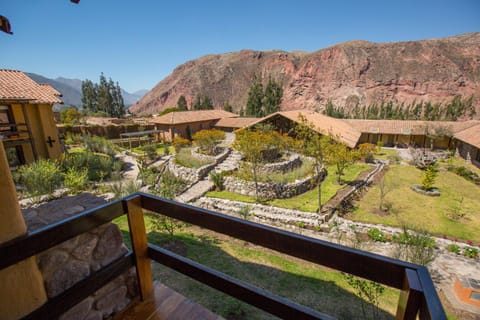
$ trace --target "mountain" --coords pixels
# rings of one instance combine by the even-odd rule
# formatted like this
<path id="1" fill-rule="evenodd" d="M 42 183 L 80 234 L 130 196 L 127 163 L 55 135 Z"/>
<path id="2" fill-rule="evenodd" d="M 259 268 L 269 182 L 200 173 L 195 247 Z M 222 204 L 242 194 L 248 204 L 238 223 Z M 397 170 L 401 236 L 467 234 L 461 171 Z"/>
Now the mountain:
<path id="1" fill-rule="evenodd" d="M 403 102 L 422 101 L 440 102 L 449 101 L 456 95 L 468 96 L 475 95 L 474 103 L 480 115 L 480 33 L 472 33 L 447 38 L 393 43 L 375 43 L 364 41 L 351 41 L 313 52 L 258 51 L 244 50 L 237 52 L 205 56 L 178 66 L 170 75 L 161 81 L 137 103 L 130 108 L 132 112 L 142 114 L 157 113 L 166 108 L 175 106 L 179 97 L 184 94 L 189 105 L 198 94 L 210 96 L 215 108 L 222 108 L 227 102 L 237 111 L 246 105 L 248 89 L 254 74 L 263 76 L 264 84 L 270 76 L 283 83 L 284 93 L 281 107 L 283 111 L 303 108 L 321 110 L 329 99 L 337 106 L 353 107 L 355 104 L 366 105 L 376 102 L 392 100 L 399 103 Z"/>
<path id="2" fill-rule="evenodd" d="M 72 105 L 81 108 L 82 104 L 81 100 L 82 96 L 82 80 L 76 79 L 71 79 L 60 77 L 55 78 L 57 79 L 51 79 L 37 74 L 31 73 L 26 74 L 38 83 L 46 83 L 52 86 L 63 95 L 62 100 L 64 103 L 63 107 Z M 140 90 L 133 93 L 130 93 L 122 89 L 122 94 L 126 107 L 128 107 L 139 101 L 142 97 L 149 90 Z M 54 108 L 58 110 L 63 105 L 59 105 Z"/>

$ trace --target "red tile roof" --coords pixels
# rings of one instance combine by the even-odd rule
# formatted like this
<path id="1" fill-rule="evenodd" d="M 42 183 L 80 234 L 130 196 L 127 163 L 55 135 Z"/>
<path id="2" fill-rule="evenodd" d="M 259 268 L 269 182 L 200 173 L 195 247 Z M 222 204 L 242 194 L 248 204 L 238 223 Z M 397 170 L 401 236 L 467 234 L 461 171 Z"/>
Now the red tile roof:
<path id="1" fill-rule="evenodd" d="M 476 125 L 459 132 L 454 135 L 455 138 L 460 141 L 464 142 L 473 146 L 480 149 L 480 120 Z"/>
<path id="2" fill-rule="evenodd" d="M 219 120 L 216 122 L 215 127 L 234 128 L 242 128 L 247 126 L 253 123 L 254 122 L 258 121 L 258 118 L 243 118 L 237 117 L 235 118 L 223 118 Z"/>
<path id="3" fill-rule="evenodd" d="M 21 71 L 0 69 L 0 100 L 26 100 L 32 103 L 63 103 L 57 96 L 61 94 L 52 87 L 48 85 L 41 85 L 35 82 Z"/>
<path id="4" fill-rule="evenodd" d="M 151 123 L 160 124 L 167 124 L 172 125 L 176 124 L 191 123 L 202 121 L 216 120 L 224 118 L 231 118 L 238 117 L 238 115 L 233 113 L 228 112 L 223 110 L 196 110 L 194 111 L 189 111 L 171 112 L 167 114 L 154 118 L 150 120 Z"/>

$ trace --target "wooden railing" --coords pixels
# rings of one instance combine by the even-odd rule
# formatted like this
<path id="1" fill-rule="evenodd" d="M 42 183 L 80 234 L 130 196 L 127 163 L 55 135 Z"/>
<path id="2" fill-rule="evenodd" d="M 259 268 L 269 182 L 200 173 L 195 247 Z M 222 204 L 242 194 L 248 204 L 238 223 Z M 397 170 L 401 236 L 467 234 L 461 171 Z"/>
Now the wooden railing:
<path id="1" fill-rule="evenodd" d="M 182 256 L 148 243 L 146 235 L 143 214 L 144 209 L 159 213 L 192 224 L 325 266 L 378 282 L 401 290 L 396 319 L 414 319 L 418 316 L 422 319 L 447 319 L 428 271 L 425 267 L 350 248 L 262 225 L 142 193 L 137 193 L 37 230 L 0 246 L 0 270 L 112 220 L 126 213 L 128 218 L 133 251 L 74 285 L 27 316 L 23 319 L 54 319 L 93 293 L 107 283 L 131 267 L 136 265 L 141 298 L 145 299 L 152 294 L 153 288 L 150 261 L 153 260 L 258 308 L 284 319 L 332 319 L 332 317 L 288 300 L 212 269 Z"/>

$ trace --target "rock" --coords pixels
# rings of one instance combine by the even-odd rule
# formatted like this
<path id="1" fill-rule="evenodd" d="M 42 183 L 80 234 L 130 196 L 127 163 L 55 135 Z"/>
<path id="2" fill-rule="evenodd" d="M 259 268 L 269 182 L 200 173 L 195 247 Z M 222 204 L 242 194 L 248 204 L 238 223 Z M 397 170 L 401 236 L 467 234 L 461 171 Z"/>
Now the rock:
<path id="1" fill-rule="evenodd" d="M 72 256 L 73 256 L 79 260 L 89 261 L 91 259 L 91 255 L 97 244 L 98 240 L 97 236 L 93 234 L 89 233 L 86 233 L 79 236 L 78 237 L 78 241 L 79 245 L 71 252 Z"/>
<path id="2" fill-rule="evenodd" d="M 111 314 L 117 306 L 119 302 L 124 306 L 126 294 L 127 292 L 127 286 L 122 286 L 115 289 L 104 296 L 102 298 L 98 299 L 95 305 L 96 310 L 101 311 L 104 316 Z"/>
<path id="3" fill-rule="evenodd" d="M 66 312 L 61 316 L 60 315 L 59 320 L 84 320 L 87 315 L 91 309 L 94 299 L 89 297 L 70 309 L 70 310 Z"/>
<path id="4" fill-rule="evenodd" d="M 45 252 L 38 256 L 37 257 L 38 265 L 40 269 L 43 274 L 50 274 L 60 267 L 68 260 L 69 256 L 67 252 L 60 250 L 51 249 Z"/>
<path id="5" fill-rule="evenodd" d="M 45 283 L 47 294 L 49 298 L 56 296 L 76 283 L 90 275 L 90 269 L 88 263 L 81 261 L 75 260 L 71 260 L 64 265 L 59 268 L 54 272 L 50 274 L 50 276 L 45 278 Z"/>
<path id="6" fill-rule="evenodd" d="M 221 109 L 227 102 L 234 106 L 245 106 L 247 101 L 246 93 L 250 85 L 252 76 L 261 70 L 275 79 L 282 79 L 284 91 L 280 110 L 295 110 L 301 107 L 312 110 L 325 105 L 329 99 L 336 105 L 354 108 L 357 103 L 361 106 L 376 103 L 394 101 L 403 102 L 407 105 L 413 101 L 450 102 L 456 94 L 464 97 L 475 96 L 474 105 L 480 115 L 480 101 L 476 91 L 480 84 L 478 75 L 480 50 L 480 33 L 472 33 L 441 39 L 388 43 L 374 43 L 363 41 L 352 41 L 336 45 L 312 53 L 302 52 L 268 51 L 262 52 L 247 50 L 223 54 L 205 56 L 178 66 L 170 75 L 161 81 L 137 103 L 129 109 L 136 114 L 155 114 L 177 103 L 178 98 L 183 94 L 190 105 L 195 98 L 196 93 L 200 92 L 212 98 L 215 109 Z"/>
<path id="7" fill-rule="evenodd" d="M 93 253 L 94 259 L 102 261 L 111 256 L 119 257 L 119 256 L 116 250 L 120 248 L 123 244 L 123 240 L 119 227 L 113 224 L 109 224 L 105 229 L 103 234 L 99 238 L 97 245 Z"/>
<path id="8" fill-rule="evenodd" d="M 84 320 L 102 320 L 103 318 L 102 313 L 98 311 L 92 310 L 91 310 L 89 314 L 88 314 Z"/>

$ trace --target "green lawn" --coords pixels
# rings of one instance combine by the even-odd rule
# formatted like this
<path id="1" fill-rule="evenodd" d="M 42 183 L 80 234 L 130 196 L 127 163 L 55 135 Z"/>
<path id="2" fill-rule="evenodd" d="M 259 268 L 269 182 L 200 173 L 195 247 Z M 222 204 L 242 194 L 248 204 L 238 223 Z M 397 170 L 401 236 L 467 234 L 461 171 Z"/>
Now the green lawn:
<path id="1" fill-rule="evenodd" d="M 192 259 L 227 274 L 299 303 L 343 319 L 362 319 L 360 301 L 353 293 L 343 276 L 339 273 L 308 262 L 275 253 L 270 250 L 264 249 L 239 240 L 233 239 L 198 228 L 189 226 L 176 233 L 175 239 L 177 244 L 181 242 L 185 248 L 183 254 Z M 159 281 L 226 318 L 237 319 L 273 319 L 273 317 L 186 277 L 154 262 L 153 267 L 154 278 Z M 397 306 L 399 294 L 398 290 L 387 288 L 380 302 L 382 319 L 392 319 Z M 166 243 L 167 239 L 165 234 L 151 230 L 151 225 L 147 216 L 146 221 L 149 242 L 159 244 Z M 126 217 L 120 217 L 115 222 L 126 232 Z"/>
<path id="2" fill-rule="evenodd" d="M 405 226 L 423 229 L 431 233 L 466 240 L 471 240 L 476 243 L 480 243 L 480 187 L 448 171 L 441 170 L 435 184 L 441 192 L 441 197 L 431 197 L 419 194 L 410 189 L 411 185 L 420 183 L 422 171 L 412 166 L 400 165 L 391 165 L 386 175 L 387 190 L 390 190 L 385 199 L 392 204 L 392 212 L 388 215 L 382 216 L 375 213 L 379 203 L 379 189 L 377 185 L 370 189 L 357 204 L 357 208 L 348 217 L 353 220 L 395 226 Z M 465 215 L 463 219 L 457 220 L 452 219 L 447 215 L 456 210 Z"/>
<path id="3" fill-rule="evenodd" d="M 290 209 L 294 209 L 307 212 L 318 212 L 318 204 L 317 189 L 315 189 L 294 197 L 286 199 L 277 199 L 266 201 L 266 204 L 278 207 Z M 332 166 L 327 169 L 329 173 L 322 185 L 322 204 L 326 203 L 331 198 L 332 198 L 339 189 L 344 187 L 345 185 L 339 185 L 336 181 L 335 168 Z M 255 203 L 255 198 L 226 191 L 211 191 L 206 194 L 207 197 L 226 199 L 250 203 Z M 346 183 L 353 181 L 361 173 L 372 168 L 368 165 L 361 163 L 350 166 L 346 169 L 343 179 Z"/>

